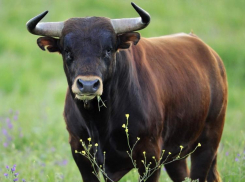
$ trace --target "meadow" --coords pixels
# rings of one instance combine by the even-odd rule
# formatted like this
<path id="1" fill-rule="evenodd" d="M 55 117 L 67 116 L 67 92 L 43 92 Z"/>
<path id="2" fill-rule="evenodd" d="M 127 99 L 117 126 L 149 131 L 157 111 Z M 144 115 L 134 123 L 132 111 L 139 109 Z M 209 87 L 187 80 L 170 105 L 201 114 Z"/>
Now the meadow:
<path id="1" fill-rule="evenodd" d="M 56 0 L 50 1 L 46 0 L 38 1 L 24 0 L 0 0 L 0 7 L 0 138 L 0 181 L 10 181 L 3 176 L 7 171 L 6 166 L 12 168 L 15 164 L 20 182 L 23 178 L 28 182 L 77 182 L 82 180 L 71 155 L 65 123 L 62 115 L 67 84 L 62 64 L 61 56 L 57 54 L 50 54 L 40 50 L 36 44 L 37 36 L 31 35 L 26 29 L 25 24 L 29 19 L 45 10 L 49 10 L 49 14 L 45 17 L 44 21 L 62 21 L 72 17 L 100 16 L 114 18 L 133 17 L 138 16 L 127 0 L 122 1 L 108 0 L 66 0 L 60 1 Z M 228 77 L 229 95 L 226 121 L 218 153 L 218 168 L 224 182 L 245 182 L 245 44 L 245 14 L 244 10 L 245 0 L 218 0 L 214 1 L 198 0 L 185 0 L 181 1 L 173 0 L 161 0 L 145 1 L 135 0 L 134 2 L 151 13 L 152 20 L 149 26 L 140 32 L 142 37 L 150 37 L 183 32 L 188 33 L 192 31 L 214 49 L 220 55 L 224 62 Z M 125 182 L 137 182 L 137 176 L 132 171 L 119 181 Z M 171 181 L 162 168 L 161 181 Z"/>

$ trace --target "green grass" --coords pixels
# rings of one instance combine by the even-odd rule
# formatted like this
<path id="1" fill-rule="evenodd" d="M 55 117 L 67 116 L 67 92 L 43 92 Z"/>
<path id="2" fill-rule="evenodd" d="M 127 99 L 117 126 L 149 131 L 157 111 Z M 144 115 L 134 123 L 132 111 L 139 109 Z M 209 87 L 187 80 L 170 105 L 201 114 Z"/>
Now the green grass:
<path id="1" fill-rule="evenodd" d="M 103 16 L 112 18 L 133 17 L 137 16 L 129 1 L 99 0 L 48 1 L 48 0 L 39 1 L 1 0 L 0 5 L 0 110 L 0 181 L 4 181 L 5 166 L 16 164 L 20 179 L 24 178 L 28 181 L 47 182 L 70 181 L 74 182 L 82 180 L 72 158 L 68 142 L 68 136 L 62 114 L 67 83 L 63 71 L 61 57 L 57 54 L 49 54 L 40 50 L 35 43 L 38 36 L 31 35 L 27 32 L 25 24 L 30 18 L 46 10 L 50 11 L 43 21 L 61 21 L 73 17 L 96 16 Z M 202 0 L 198 1 L 192 0 L 178 1 L 174 0 L 160 1 L 162 0 L 146 1 L 135 0 L 135 2 L 150 13 L 152 18 L 151 24 L 145 29 L 139 32 L 145 37 L 157 36 L 181 32 L 188 33 L 192 30 L 218 53 L 224 61 L 227 71 L 229 86 L 229 100 L 225 127 L 219 150 L 218 166 L 224 182 L 233 181 L 237 182 L 245 180 L 245 126 L 244 122 L 245 114 L 245 48 L 244 44 L 245 36 L 245 26 L 244 13 L 245 1 L 241 0 L 234 1 L 230 0 L 222 0 L 210 1 Z M 3 130 L 6 126 L 6 119 L 14 116 L 16 111 L 20 112 L 17 120 L 10 119 L 14 127 L 7 131 L 12 138 L 9 147 L 3 147 L 4 139 Z M 120 181 L 136 181 L 135 173 L 130 173 Z M 162 171 L 161 181 L 170 181 L 165 171 Z M 8 111 L 13 109 L 13 115 Z"/>

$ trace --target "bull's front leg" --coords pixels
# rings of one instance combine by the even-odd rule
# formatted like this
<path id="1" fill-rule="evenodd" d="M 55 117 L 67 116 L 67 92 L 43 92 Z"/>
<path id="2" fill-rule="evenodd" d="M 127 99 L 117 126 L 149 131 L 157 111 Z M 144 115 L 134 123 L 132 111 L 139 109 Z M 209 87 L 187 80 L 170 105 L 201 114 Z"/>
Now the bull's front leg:
<path id="1" fill-rule="evenodd" d="M 99 182 L 99 181 L 95 175 L 92 173 L 95 172 L 90 161 L 84 156 L 79 153 L 74 152 L 77 150 L 79 152 L 83 151 L 84 150 L 79 139 L 74 137 L 70 137 L 70 143 L 73 157 L 78 167 L 82 177 L 83 181 L 84 182 Z M 98 174 L 98 170 L 96 167 L 96 171 Z"/>
<path id="2" fill-rule="evenodd" d="M 159 139 L 155 139 L 148 137 L 144 138 L 146 139 L 141 140 L 141 143 L 139 143 L 139 148 L 137 148 L 137 156 L 138 154 L 137 161 L 137 165 L 139 166 L 139 170 L 138 171 L 140 175 L 141 180 L 139 181 L 152 182 L 158 182 L 159 180 L 161 168 L 159 168 L 160 164 L 160 160 L 159 162 L 162 153 L 161 148 L 161 140 Z M 142 180 L 143 177 L 146 180 Z"/>

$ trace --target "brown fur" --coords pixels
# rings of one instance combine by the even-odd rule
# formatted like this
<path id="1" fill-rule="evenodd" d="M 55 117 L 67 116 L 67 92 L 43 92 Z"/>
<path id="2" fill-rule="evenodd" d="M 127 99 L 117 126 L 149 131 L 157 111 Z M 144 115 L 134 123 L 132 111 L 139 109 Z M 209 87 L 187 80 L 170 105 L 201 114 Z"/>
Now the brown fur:
<path id="1" fill-rule="evenodd" d="M 67 92 L 64 114 L 69 134 L 72 153 L 85 182 L 99 181 L 92 174 L 90 162 L 79 154 L 75 154 L 74 150 L 82 150 L 80 139 L 86 141 L 89 136 L 93 142 L 99 144 L 97 159 L 99 164 L 103 164 L 103 151 L 106 151 L 106 172 L 111 179 L 117 181 L 125 174 L 132 169 L 133 165 L 126 152 L 128 148 L 124 130 L 121 126 L 126 122 L 125 114 L 130 114 L 129 121 L 129 134 L 131 147 L 135 142 L 137 137 L 141 138 L 134 151 L 133 156 L 137 163 L 140 174 L 144 173 L 144 167 L 141 162 L 143 158 L 142 152 L 146 151 L 147 161 L 152 161 L 152 155 L 159 159 L 163 149 L 172 153 L 170 160 L 177 156 L 180 144 L 184 146 L 182 157 L 190 152 L 201 142 L 202 147 L 198 148 L 191 156 L 191 171 L 187 170 L 186 160 L 177 161 L 165 166 L 168 173 L 173 181 L 181 181 L 188 176 L 201 182 L 208 180 L 208 182 L 221 181 L 216 168 L 217 150 L 222 134 L 227 103 L 227 83 L 225 69 L 221 59 L 215 52 L 195 35 L 182 34 L 151 38 L 140 38 L 139 34 L 135 33 L 116 35 L 113 30 L 107 18 L 92 18 L 67 20 L 58 46 L 64 60 L 64 69 L 67 77 L 69 88 Z M 103 83 L 103 93 L 101 97 L 107 106 L 98 110 L 98 103 L 96 99 L 90 100 L 85 108 L 83 101 L 77 100 L 71 90 L 74 80 L 79 76 L 95 76 L 100 77 Z M 65 56 L 65 44 L 69 44 L 75 60 L 68 66 Z M 159 180 L 160 169 L 150 177 L 146 182 L 155 182 Z M 47 42 L 57 42 L 40 38 L 39 42 L 43 48 Z M 108 46 L 112 46 L 111 55 L 106 57 L 104 53 Z M 135 43 L 139 43 L 128 48 L 128 43 Z"/>

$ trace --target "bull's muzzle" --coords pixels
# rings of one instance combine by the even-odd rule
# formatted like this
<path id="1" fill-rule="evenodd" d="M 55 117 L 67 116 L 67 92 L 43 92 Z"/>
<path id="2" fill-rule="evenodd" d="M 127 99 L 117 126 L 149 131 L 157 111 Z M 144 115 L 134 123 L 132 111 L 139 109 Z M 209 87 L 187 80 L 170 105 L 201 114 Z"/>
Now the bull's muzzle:
<path id="1" fill-rule="evenodd" d="M 80 100 L 90 100 L 97 96 L 98 96 L 102 95 L 103 89 L 103 84 L 101 78 L 96 76 L 78 76 L 74 81 L 72 88 L 73 93 L 74 93 L 76 98 Z"/>

